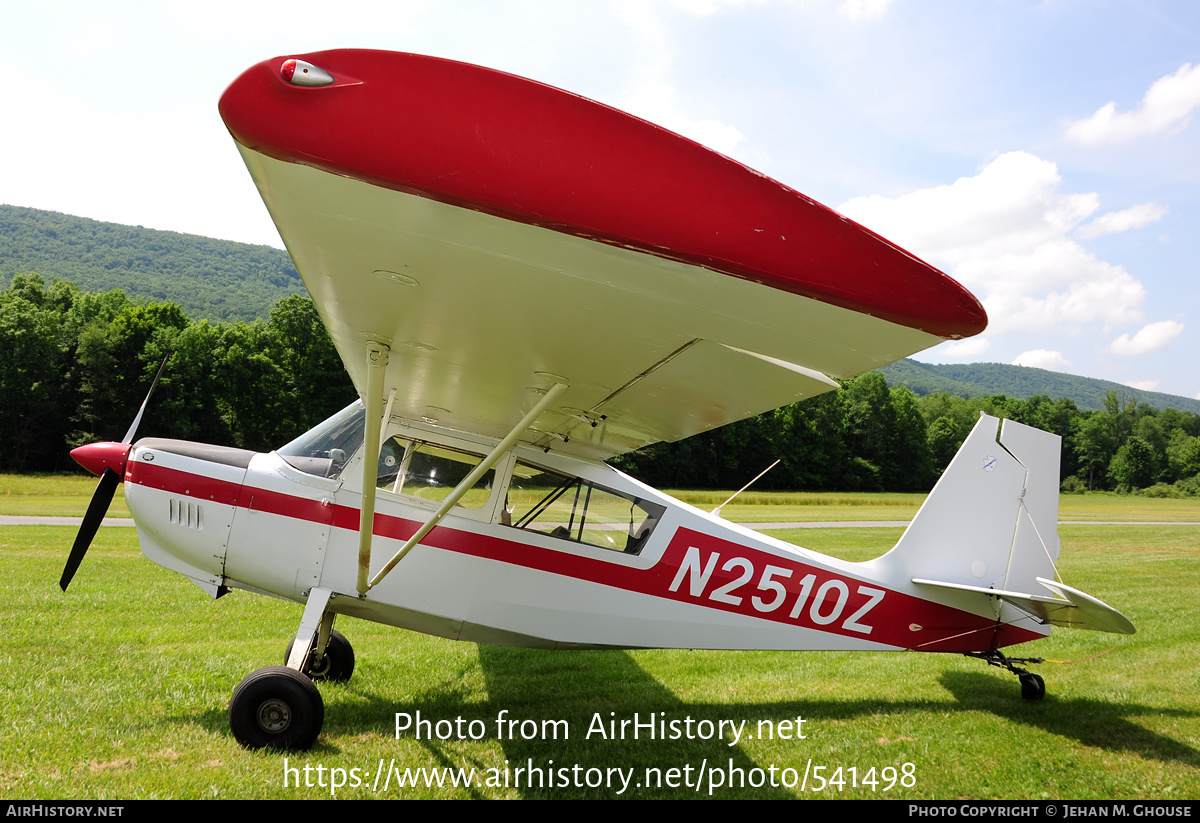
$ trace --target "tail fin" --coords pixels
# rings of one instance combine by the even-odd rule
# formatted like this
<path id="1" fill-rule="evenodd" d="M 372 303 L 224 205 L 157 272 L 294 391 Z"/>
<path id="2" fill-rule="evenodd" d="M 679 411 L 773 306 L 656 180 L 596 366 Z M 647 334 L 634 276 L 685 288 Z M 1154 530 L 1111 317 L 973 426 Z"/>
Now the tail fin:
<path id="1" fill-rule="evenodd" d="M 915 583 L 921 588 L 947 590 L 992 598 L 992 604 L 1006 603 L 1010 614 L 997 610 L 997 618 L 1006 623 L 1030 616 L 1039 623 L 1131 633 L 1134 626 L 1122 615 L 1096 599 L 1054 582 L 1059 543 L 1057 532 L 1060 437 L 1010 420 L 982 416 L 898 543 L 888 554 L 874 562 L 883 578 Z"/>

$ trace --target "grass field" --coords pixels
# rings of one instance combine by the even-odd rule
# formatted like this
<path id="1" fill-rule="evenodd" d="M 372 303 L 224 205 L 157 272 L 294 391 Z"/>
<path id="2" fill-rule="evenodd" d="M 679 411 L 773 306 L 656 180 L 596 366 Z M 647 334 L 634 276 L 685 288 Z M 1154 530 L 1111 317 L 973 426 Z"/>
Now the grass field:
<path id="1" fill-rule="evenodd" d="M 131 528 L 103 528 L 67 595 L 56 584 L 74 530 L 68 527 L 0 527 L 5 568 L 1 612 L 8 640 L 0 654 L 0 690 L 6 742 L 0 749 L 0 796 L 7 798 L 329 798 L 330 768 L 369 785 L 341 787 L 337 797 L 707 797 L 678 783 L 702 767 L 767 785 L 713 789 L 714 797 L 796 797 L 800 789 L 769 782 L 793 782 L 810 768 L 806 797 L 1200 799 L 1200 676 L 1194 659 L 1200 635 L 1200 526 L 1133 526 L 1062 526 L 1064 580 L 1122 609 L 1140 628 L 1134 637 L 1061 630 L 1016 652 L 1070 662 L 1041 665 L 1049 694 L 1040 704 L 1022 702 L 1015 677 L 960 656 L 906 654 L 655 651 L 619 652 L 546 652 L 456 643 L 345 618 L 338 625 L 353 641 L 359 666 L 349 684 L 321 685 L 326 708 L 325 730 L 314 749 L 300 756 L 244 751 L 230 736 L 225 712 L 232 687 L 252 669 L 278 663 L 300 617 L 300 606 L 238 592 L 214 602 L 189 583 L 141 558 Z M 755 739 L 613 740 L 585 735 L 597 712 L 601 719 L 742 720 Z M 869 558 L 895 543 L 899 528 L 801 530 L 776 534 L 848 560 Z M 511 770 L 531 764 L 539 768 L 630 769 L 637 775 L 629 788 L 513 788 Z M 510 784 L 370 790 L 379 763 L 405 768 L 476 768 L 480 780 L 507 773 Z M 10 482 L 5 504 L 19 502 L 27 514 L 80 513 L 93 485 L 84 479 L 76 494 L 51 481 L 38 495 Z M 424 719 L 480 721 L 481 740 L 419 740 L 394 734 L 395 714 L 420 712 Z M 513 739 L 496 735 L 495 719 L 504 710 L 510 719 L 564 721 L 570 739 Z M 746 506 L 746 521 L 808 520 L 779 512 L 821 509 L 793 501 Z M 1144 505 L 1094 519 L 1172 520 L 1159 505 L 1181 501 L 1139 500 Z M 760 722 L 784 731 L 800 716 L 806 739 L 757 739 Z M 871 519 L 861 512 L 912 504 L 862 500 L 835 519 Z M 314 787 L 284 787 L 285 763 L 303 783 L 307 765 Z M 814 767 L 836 783 L 814 793 Z M 1194 508 L 1173 519 L 1200 520 Z"/>
<path id="2" fill-rule="evenodd" d="M 0 475 L 0 515 L 51 516 L 83 516 L 99 479 L 81 473 L 76 474 L 15 475 Z M 108 512 L 108 517 L 130 517 L 124 500 L 123 485 L 119 485 Z"/>

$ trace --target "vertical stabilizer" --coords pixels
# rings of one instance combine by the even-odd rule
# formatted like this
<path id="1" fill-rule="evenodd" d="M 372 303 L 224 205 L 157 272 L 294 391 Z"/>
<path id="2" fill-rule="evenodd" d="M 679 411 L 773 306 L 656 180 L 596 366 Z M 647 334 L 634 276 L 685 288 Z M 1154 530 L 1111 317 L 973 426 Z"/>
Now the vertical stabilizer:
<path id="1" fill-rule="evenodd" d="M 869 564 L 880 578 L 904 586 L 918 580 L 964 591 L 944 595 L 964 604 L 971 602 L 969 591 L 992 590 L 1046 593 L 1036 578 L 1055 578 L 1054 564 L 1059 548 L 1057 530 L 1060 437 L 1008 420 L 982 415 L 895 548 Z M 989 597 L 989 605 L 1003 623 L 1022 618 L 1022 614 L 998 600 Z"/>

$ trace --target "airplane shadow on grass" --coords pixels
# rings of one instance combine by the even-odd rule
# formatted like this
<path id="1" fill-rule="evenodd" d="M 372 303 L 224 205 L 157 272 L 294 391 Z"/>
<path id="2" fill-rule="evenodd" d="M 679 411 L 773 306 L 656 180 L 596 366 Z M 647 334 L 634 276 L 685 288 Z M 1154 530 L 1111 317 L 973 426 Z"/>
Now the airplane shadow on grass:
<path id="1" fill-rule="evenodd" d="M 611 767 L 623 768 L 631 777 L 626 796 L 639 797 L 791 798 L 783 783 L 797 784 L 804 769 L 784 775 L 781 770 L 796 767 L 796 763 L 758 763 L 740 746 L 732 744 L 732 735 L 719 733 L 719 721 L 746 721 L 744 729 L 752 730 L 756 721 L 743 706 L 703 705 L 683 701 L 641 667 L 631 654 L 621 651 L 583 651 L 553 652 L 480 645 L 479 655 L 491 702 L 496 709 L 566 720 L 571 740 L 513 739 L 503 741 L 505 757 L 513 764 L 543 764 L 549 760 L 562 765 L 604 769 Z M 591 794 L 612 797 L 615 792 L 600 788 Z M 554 796 L 537 790 L 525 796 Z M 781 710 L 779 720 L 796 718 Z M 570 789 L 565 794 L 579 796 L 578 790 Z M 635 735 L 634 721 L 643 724 Z M 647 726 L 654 722 L 654 735 Z"/>
<path id="2" fill-rule="evenodd" d="M 436 688 L 398 700 L 364 694 L 366 704 L 343 710 L 335 699 L 326 701 L 326 729 L 316 746 L 338 746 L 337 735 L 379 729 L 382 717 L 390 728 L 394 712 L 421 713 L 422 718 L 480 720 L 486 730 L 483 742 L 495 745 L 482 756 L 464 762 L 463 749 L 454 741 L 419 741 L 440 767 L 475 767 L 477 773 L 507 766 L 508 788 L 523 798 L 642 797 L 789 798 L 795 795 L 780 784 L 799 782 L 805 763 L 800 759 L 798 773 L 783 774 L 783 768 L 797 769 L 797 763 L 757 763 L 738 746 L 698 721 L 745 720 L 749 731 L 759 719 L 796 720 L 795 703 L 761 706 L 690 704 L 679 699 L 638 665 L 630 654 L 620 651 L 549 651 L 480 645 L 477 653 L 486 684 L 487 702 L 467 698 L 467 689 L 441 683 Z M 693 719 L 691 739 L 686 739 L 686 728 L 680 725 L 681 739 L 650 739 L 644 726 L 635 740 L 630 725 L 621 739 L 620 720 L 633 720 L 636 713 L 640 722 Z M 505 711 L 504 722 L 517 722 L 498 736 L 496 720 Z M 471 789 L 471 796 L 493 795 L 495 791 Z M 513 785 L 515 769 L 523 769 L 520 786 Z M 709 785 L 717 779 L 712 770 L 719 768 L 723 785 Z M 598 717 L 607 735 L 593 730 Z M 611 721 L 618 723 L 616 736 L 609 734 Z"/>

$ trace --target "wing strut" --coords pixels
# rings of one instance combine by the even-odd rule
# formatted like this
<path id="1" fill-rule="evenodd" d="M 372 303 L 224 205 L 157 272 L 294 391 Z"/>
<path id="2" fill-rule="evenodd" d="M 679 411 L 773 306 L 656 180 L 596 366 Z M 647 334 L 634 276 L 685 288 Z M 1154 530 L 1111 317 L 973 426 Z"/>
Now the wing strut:
<path id="1" fill-rule="evenodd" d="M 371 580 L 367 588 L 374 587 L 386 576 L 415 545 L 430 532 L 469 489 L 514 445 L 516 441 L 558 397 L 568 386 L 556 382 L 509 433 L 451 492 L 443 501 L 438 509 L 396 553 Z M 362 569 L 360 560 L 360 574 Z"/>
<path id="2" fill-rule="evenodd" d="M 379 454 L 382 428 L 387 422 L 384 418 L 383 382 L 391 348 L 383 344 L 372 341 L 367 344 L 367 384 L 364 401 L 366 405 L 362 470 L 363 474 L 362 480 L 363 484 L 360 514 L 358 571 L 356 588 L 360 596 L 365 594 L 369 587 L 367 580 L 369 572 Z M 373 425 L 373 421 L 382 421 L 381 425 Z"/>

